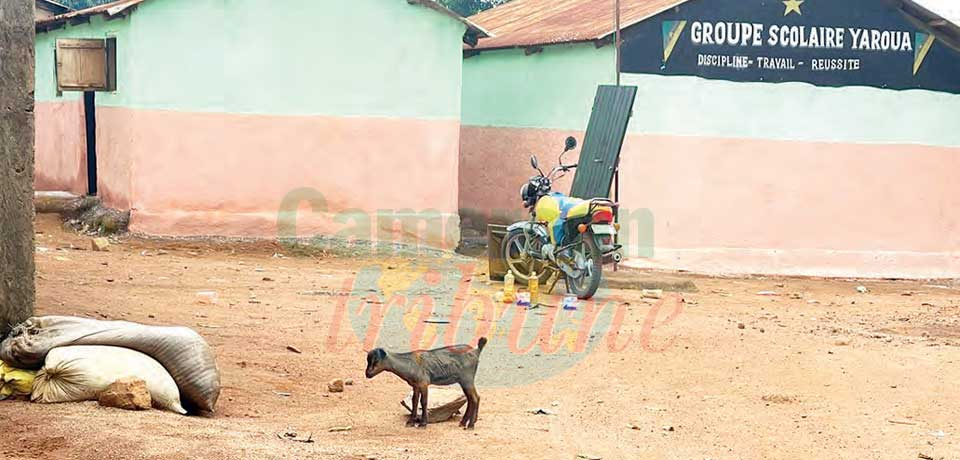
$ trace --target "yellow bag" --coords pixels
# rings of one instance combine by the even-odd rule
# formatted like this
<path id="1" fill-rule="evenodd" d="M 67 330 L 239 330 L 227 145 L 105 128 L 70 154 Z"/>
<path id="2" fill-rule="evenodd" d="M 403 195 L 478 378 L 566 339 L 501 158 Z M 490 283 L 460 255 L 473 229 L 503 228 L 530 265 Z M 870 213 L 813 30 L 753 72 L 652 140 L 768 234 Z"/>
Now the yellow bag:
<path id="1" fill-rule="evenodd" d="M 21 396 L 28 396 L 31 394 L 34 381 L 36 375 L 36 371 L 17 369 L 9 366 L 0 360 L 0 400 Z"/>

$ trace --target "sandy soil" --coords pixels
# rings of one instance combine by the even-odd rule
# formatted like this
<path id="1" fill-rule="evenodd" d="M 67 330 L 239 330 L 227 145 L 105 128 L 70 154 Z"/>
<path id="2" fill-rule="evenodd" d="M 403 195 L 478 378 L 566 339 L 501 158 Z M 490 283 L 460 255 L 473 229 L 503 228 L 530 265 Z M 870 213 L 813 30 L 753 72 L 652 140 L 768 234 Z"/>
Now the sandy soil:
<path id="1" fill-rule="evenodd" d="M 479 364 L 481 410 L 475 431 L 463 431 L 453 422 L 430 425 L 425 429 L 406 428 L 399 403 L 408 387 L 390 374 L 364 379 L 366 336 L 355 332 L 345 305 L 366 295 L 425 294 L 437 300 L 432 315 L 417 307 L 382 322 L 381 339 L 402 344 L 411 330 L 425 323 L 424 340 L 444 333 L 439 324 L 420 321 L 449 314 L 449 304 L 490 296 L 497 286 L 486 282 L 482 264 L 452 284 L 430 280 L 432 267 L 471 264 L 459 257 L 351 257 L 279 256 L 285 249 L 273 244 L 221 245 L 124 239 L 106 252 L 90 252 L 88 238 L 62 231 L 57 221 L 43 215 L 38 222 L 38 315 L 60 314 L 194 327 L 215 347 L 224 386 L 215 416 L 185 417 L 159 411 L 127 412 L 86 403 L 42 405 L 20 401 L 0 403 L 0 459 L 283 459 L 315 458 L 356 459 L 540 458 L 773 459 L 827 458 L 914 459 L 919 457 L 960 459 L 960 288 L 941 282 L 824 280 L 785 278 L 715 278 L 679 275 L 697 286 L 697 292 L 669 293 L 661 300 L 641 299 L 638 291 L 602 291 L 616 317 L 606 332 L 591 332 L 586 352 L 566 361 L 538 347 L 526 352 L 511 342 L 512 327 L 497 318 L 546 318 L 568 314 L 550 306 L 521 313 L 500 307 L 472 316 L 492 339 Z M 576 348 L 576 329 L 551 335 L 544 343 Z M 355 380 L 343 393 L 327 393 L 327 382 L 338 377 Z M 217 304 L 201 304 L 197 292 L 216 291 Z M 291 430 L 312 443 L 279 439 L 277 434 Z M 380 274 L 370 289 L 358 280 L 371 272 Z M 521 334 L 536 331 L 524 322 Z M 549 415 L 529 413 L 543 407 Z"/>

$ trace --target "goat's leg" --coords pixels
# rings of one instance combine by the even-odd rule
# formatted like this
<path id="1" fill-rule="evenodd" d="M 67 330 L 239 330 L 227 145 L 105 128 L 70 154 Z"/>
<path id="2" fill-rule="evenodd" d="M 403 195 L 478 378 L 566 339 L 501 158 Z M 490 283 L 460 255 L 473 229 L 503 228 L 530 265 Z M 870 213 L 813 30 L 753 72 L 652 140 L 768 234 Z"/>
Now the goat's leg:
<path id="1" fill-rule="evenodd" d="M 467 400 L 472 402 L 472 411 L 469 412 L 470 417 L 465 429 L 473 429 L 477 420 L 480 400 L 480 398 L 474 386 L 470 386 L 467 390 L 469 394 Z"/>
<path id="2" fill-rule="evenodd" d="M 413 426 L 416 424 L 418 404 L 420 397 L 420 392 L 417 387 L 413 387 L 412 405 L 411 410 L 411 414 L 406 424 L 408 426 Z"/>
<path id="3" fill-rule="evenodd" d="M 468 421 L 469 421 L 470 415 L 473 409 L 473 402 L 471 398 L 467 389 L 467 385 L 461 383 L 461 387 L 467 400 L 467 406 L 461 419 L 458 426 L 465 427 Z"/>
<path id="4" fill-rule="evenodd" d="M 425 386 L 420 390 L 421 400 L 420 402 L 422 415 L 418 427 L 423 428 L 427 427 L 428 421 L 428 386 Z"/>

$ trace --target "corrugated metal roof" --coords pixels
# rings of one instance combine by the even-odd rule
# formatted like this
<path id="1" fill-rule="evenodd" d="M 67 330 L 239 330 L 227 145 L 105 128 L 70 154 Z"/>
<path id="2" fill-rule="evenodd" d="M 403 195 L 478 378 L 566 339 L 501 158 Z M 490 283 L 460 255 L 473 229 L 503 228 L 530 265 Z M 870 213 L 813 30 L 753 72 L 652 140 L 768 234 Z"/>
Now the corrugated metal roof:
<path id="1" fill-rule="evenodd" d="M 514 0 L 468 18 L 493 33 L 494 37 L 481 40 L 476 49 L 486 49 L 532 46 L 597 40 L 605 38 L 615 31 L 614 2 L 610 0 Z M 690 0 L 621 0 L 621 27 L 625 28 Z"/>
<path id="2" fill-rule="evenodd" d="M 119 0 L 113 2 L 75 11 L 45 19 L 37 20 L 35 24 L 38 30 L 43 30 L 61 25 L 73 20 L 100 14 L 111 16 L 122 14 L 146 0 Z M 435 0 L 405 0 L 410 4 L 421 5 L 451 17 L 465 24 L 469 31 L 477 37 L 486 37 L 493 36 L 487 30 L 468 19 L 463 17 L 440 4 Z"/>
<path id="3" fill-rule="evenodd" d="M 55 16 L 51 18 L 41 19 L 37 20 L 35 24 L 38 30 L 42 30 L 55 27 L 71 21 L 96 15 L 103 14 L 109 16 L 114 16 L 128 12 L 130 8 L 134 7 L 145 0 L 119 0 L 113 2 L 82 9 Z"/>
<path id="4" fill-rule="evenodd" d="M 960 52 L 960 18 L 956 17 L 960 10 L 955 0 L 948 2 L 944 0 L 902 0 L 900 8 L 903 12 L 913 19 L 917 25 L 930 31 L 944 43 Z"/>
<path id="5" fill-rule="evenodd" d="M 54 12 L 58 14 L 62 14 L 74 10 L 71 8 L 58 2 L 51 0 L 35 0 L 35 4 L 37 8 L 43 9 L 47 11 Z"/>
<path id="6" fill-rule="evenodd" d="M 442 13 L 455 19 L 465 24 L 468 28 L 468 30 L 472 31 L 479 37 L 491 37 L 494 35 L 471 20 L 462 16 L 446 7 L 435 0 L 406 0 L 411 4 L 419 4 Z"/>
<path id="7" fill-rule="evenodd" d="M 960 0 L 913 0 L 913 2 L 918 4 L 928 10 L 952 22 L 956 25 L 960 25 Z"/>
<path id="8" fill-rule="evenodd" d="M 591 41 L 604 39 L 614 32 L 614 0 L 513 0 L 505 4 L 480 13 L 468 18 L 493 33 L 495 37 L 481 40 L 475 49 L 487 49 L 540 46 L 554 44 Z M 946 28 L 953 28 L 960 23 L 960 0 L 902 0 L 903 10 L 921 21 L 925 27 L 941 32 Z M 621 27 L 625 28 L 672 8 L 690 0 L 621 0 Z M 933 14 L 925 15 L 910 6 L 918 4 Z M 934 19 L 945 19 L 953 24 L 940 27 Z"/>

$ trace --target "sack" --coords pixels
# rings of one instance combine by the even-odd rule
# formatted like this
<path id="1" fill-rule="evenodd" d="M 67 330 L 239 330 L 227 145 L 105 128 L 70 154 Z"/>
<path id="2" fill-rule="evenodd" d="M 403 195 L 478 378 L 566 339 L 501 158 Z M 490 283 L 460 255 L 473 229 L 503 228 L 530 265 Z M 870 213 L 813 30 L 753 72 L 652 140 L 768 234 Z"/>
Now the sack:
<path id="1" fill-rule="evenodd" d="M 52 403 L 96 400 L 101 392 L 114 382 L 126 378 L 136 378 L 144 381 L 151 396 L 154 407 L 183 414 L 187 413 L 181 405 L 177 386 L 170 374 L 155 360 L 144 354 L 126 348 L 106 346 L 67 346 L 53 349 L 48 353 L 44 367 L 37 373 L 31 396 L 32 401 L 42 403 Z"/>
<path id="2" fill-rule="evenodd" d="M 213 351 L 200 335 L 188 328 L 151 326 L 122 321 L 102 321 L 83 318 L 58 316 L 32 317 L 14 327 L 7 339 L 0 343 L 0 359 L 20 368 L 35 369 L 41 367 L 48 352 L 57 347 L 72 345 L 99 345 L 123 347 L 138 351 L 155 359 L 170 373 L 179 388 L 184 406 L 205 411 L 213 411 L 220 393 L 220 379 Z"/>
<path id="3" fill-rule="evenodd" d="M 0 400 L 22 396 L 30 396 L 36 372 L 37 371 L 18 369 L 9 366 L 0 360 Z"/>

